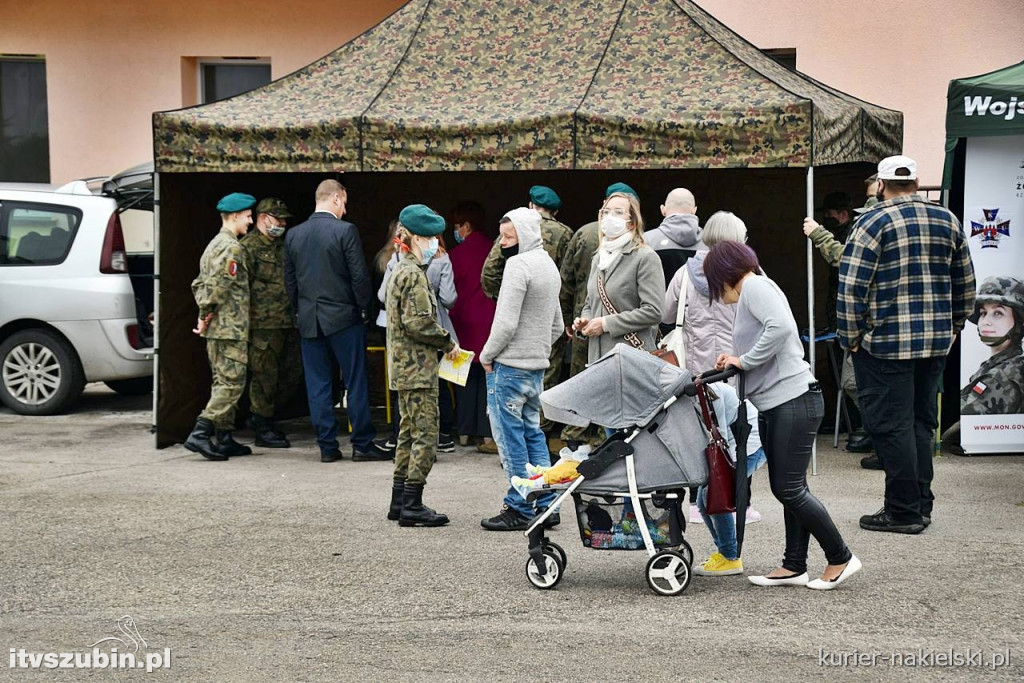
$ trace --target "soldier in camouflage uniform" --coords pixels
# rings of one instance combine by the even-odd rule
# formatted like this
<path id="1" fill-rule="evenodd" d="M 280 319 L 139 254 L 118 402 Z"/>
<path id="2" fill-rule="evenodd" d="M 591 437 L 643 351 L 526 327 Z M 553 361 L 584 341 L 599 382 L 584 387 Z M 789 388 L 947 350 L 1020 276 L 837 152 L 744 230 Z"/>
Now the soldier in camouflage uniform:
<path id="1" fill-rule="evenodd" d="M 570 228 L 558 221 L 555 217 L 562 204 L 560 197 L 550 187 L 535 185 L 529 191 L 530 202 L 528 206 L 542 215 L 541 228 L 542 245 L 557 267 L 561 266 L 569 247 L 573 234 Z M 484 265 L 481 277 L 481 282 L 484 293 L 493 300 L 497 300 L 506 260 L 496 239 Z M 549 364 L 544 376 L 544 388 L 547 389 L 560 383 L 568 338 L 563 336 L 552 345 Z M 550 433 L 556 426 L 550 420 L 542 419 L 540 428 L 546 433 Z"/>
<path id="2" fill-rule="evenodd" d="M 290 395 L 298 384 L 297 361 L 298 337 L 284 282 L 284 233 L 287 220 L 292 217 L 283 201 L 277 198 L 265 198 L 256 206 L 256 229 L 249 232 L 241 241 L 250 270 L 250 329 L 249 352 L 250 383 L 249 392 L 251 415 L 247 423 L 254 432 L 256 445 L 271 448 L 287 448 L 291 445 L 285 434 L 274 427 L 275 399 Z"/>
<path id="3" fill-rule="evenodd" d="M 206 247 L 200 261 L 200 273 L 191 285 L 199 311 L 198 325 L 193 331 L 206 339 L 208 356 L 213 379 L 210 398 L 185 444 L 186 448 L 211 460 L 222 461 L 231 456 L 251 454 L 252 450 L 232 439 L 236 406 L 244 391 L 248 354 L 250 294 L 249 289 L 249 270 L 244 249 L 238 239 L 252 223 L 252 208 L 256 201 L 249 194 L 233 193 L 222 198 L 216 207 L 222 217 L 222 228 Z M 211 440 L 215 433 L 216 443 Z"/>
<path id="4" fill-rule="evenodd" d="M 571 327 L 574 319 L 580 316 L 586 301 L 588 284 L 593 257 L 599 246 L 600 231 L 598 222 L 594 221 L 583 226 L 572 236 L 563 261 L 560 266 L 560 274 L 562 283 L 560 291 L 560 304 L 566 329 L 571 332 Z M 582 335 L 571 335 L 570 377 L 577 375 L 585 368 L 588 360 L 589 339 Z M 576 450 L 586 438 L 587 429 L 567 425 L 562 430 L 561 439 L 572 450 Z M 606 198 L 615 192 L 622 192 L 638 196 L 634 190 L 623 183 L 615 183 L 606 189 Z"/>
<path id="5" fill-rule="evenodd" d="M 969 415 L 1008 414 L 1024 414 L 1024 358 L 1022 354 L 1022 338 L 1024 334 L 1024 282 L 1014 277 L 998 276 L 987 278 L 981 285 L 977 295 L 974 312 L 968 319 L 977 325 L 981 341 L 991 348 L 991 357 L 981 365 L 961 392 L 961 413 Z"/>
<path id="6" fill-rule="evenodd" d="M 422 504 L 422 496 L 427 477 L 435 461 L 438 433 L 438 349 L 453 357 L 459 353 L 459 347 L 437 320 L 437 300 L 425 273 L 426 267 L 437 251 L 439 234 L 445 230 L 445 219 L 424 205 L 411 205 L 403 209 L 399 216 L 402 258 L 392 272 L 385 295 L 385 306 L 387 321 L 387 365 L 390 389 L 398 392 L 400 424 L 397 442 L 392 497 L 387 519 L 398 520 L 401 526 L 440 526 L 448 523 L 449 518 Z"/>

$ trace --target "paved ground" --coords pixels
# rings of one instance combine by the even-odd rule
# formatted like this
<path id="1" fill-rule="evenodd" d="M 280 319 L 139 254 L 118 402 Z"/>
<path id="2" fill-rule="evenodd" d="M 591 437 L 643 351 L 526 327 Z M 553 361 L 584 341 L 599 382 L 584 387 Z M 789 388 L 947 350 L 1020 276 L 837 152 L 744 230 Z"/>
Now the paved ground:
<path id="1" fill-rule="evenodd" d="M 584 551 L 571 518 L 552 536 L 569 551 L 568 575 L 554 592 L 537 592 L 524 579 L 525 541 L 520 535 L 483 533 L 478 518 L 498 512 L 503 477 L 495 459 L 465 450 L 441 458 L 431 478 L 426 501 L 454 518 L 447 529 L 402 529 L 384 519 L 391 478 L 388 463 L 320 463 L 308 427 L 292 422 L 297 447 L 221 463 L 209 463 L 179 448 L 153 451 L 147 399 L 126 399 L 92 388 L 71 416 L 25 419 L 0 410 L 0 499 L 5 519 L 0 529 L 0 629 L 5 647 L 33 652 L 84 652 L 98 639 L 118 635 L 115 621 L 131 614 L 150 652 L 172 651 L 171 670 L 152 674 L 170 680 L 698 680 L 904 679 L 909 680 L 1020 679 L 1024 671 L 1020 558 L 1024 555 L 1024 457 L 942 458 L 936 462 L 937 503 L 933 526 L 919 538 L 863 532 L 855 519 L 879 506 L 882 476 L 858 469 L 856 457 L 821 446 L 820 475 L 811 482 L 866 568 L 857 578 L 831 594 L 799 589 L 757 589 L 740 577 L 695 580 L 678 598 L 655 597 L 644 584 L 645 554 Z M 950 653 L 1010 654 L 1011 665 L 995 673 L 983 667 L 894 668 L 881 656 L 874 667 L 823 668 L 819 650 L 838 663 L 844 653 Z M 783 532 L 781 512 L 760 472 L 753 499 L 766 520 L 749 528 L 745 559 L 749 571 L 766 571 L 781 557 Z M 706 530 L 694 526 L 687 536 L 701 558 L 711 551 Z M 23 680 L 31 672 L 11 670 L 7 661 L 0 670 L 0 680 Z M 63 673 L 69 681 L 112 674 L 77 670 Z M 812 548 L 812 569 L 820 571 L 824 557 Z"/>

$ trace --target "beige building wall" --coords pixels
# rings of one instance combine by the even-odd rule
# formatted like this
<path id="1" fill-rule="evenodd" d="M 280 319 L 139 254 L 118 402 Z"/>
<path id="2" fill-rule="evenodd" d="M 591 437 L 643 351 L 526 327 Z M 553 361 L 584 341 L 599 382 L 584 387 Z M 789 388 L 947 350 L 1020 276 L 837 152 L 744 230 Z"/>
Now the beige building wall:
<path id="1" fill-rule="evenodd" d="M 195 103 L 194 57 L 246 56 L 270 58 L 273 78 L 279 78 L 329 52 L 379 21 L 403 3 L 399 0 L 204 0 L 4 0 L 0 36 L 1 53 L 40 54 L 46 57 L 52 181 L 61 182 L 83 176 L 107 174 L 151 158 L 151 113 Z M 835 0 L 701 0 L 700 4 L 753 43 L 762 48 L 797 48 L 797 68 L 826 83 L 877 104 L 902 110 L 906 115 L 905 151 L 920 161 L 924 183 L 937 184 L 941 171 L 946 87 L 951 78 L 977 74 L 1024 60 L 1024 18 L 1020 0 L 934 0 L 930 4 L 868 0 L 852 3 Z"/>

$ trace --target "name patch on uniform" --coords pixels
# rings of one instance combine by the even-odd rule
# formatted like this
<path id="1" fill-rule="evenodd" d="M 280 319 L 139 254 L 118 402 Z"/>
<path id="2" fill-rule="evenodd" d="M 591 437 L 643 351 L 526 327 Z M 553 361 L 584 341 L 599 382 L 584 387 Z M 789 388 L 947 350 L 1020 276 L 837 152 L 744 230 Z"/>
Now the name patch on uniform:
<path id="1" fill-rule="evenodd" d="M 983 395 L 987 388 L 985 384 L 981 382 L 977 382 L 973 388 L 973 392 L 979 395 Z"/>
<path id="2" fill-rule="evenodd" d="M 229 260 L 227 267 L 227 272 L 229 276 L 234 277 L 237 275 L 238 267 L 238 263 L 234 260 Z"/>

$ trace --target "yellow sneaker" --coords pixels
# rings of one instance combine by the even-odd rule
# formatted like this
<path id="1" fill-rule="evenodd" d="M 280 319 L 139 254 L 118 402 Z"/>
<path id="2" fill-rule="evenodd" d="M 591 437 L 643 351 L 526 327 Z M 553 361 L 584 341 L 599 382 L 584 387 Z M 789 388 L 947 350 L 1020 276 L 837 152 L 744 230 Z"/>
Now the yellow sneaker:
<path id="1" fill-rule="evenodd" d="M 744 570 L 742 560 L 738 558 L 734 560 L 727 559 L 718 552 L 701 567 L 695 569 L 693 573 L 703 576 L 724 576 L 742 574 Z"/>

